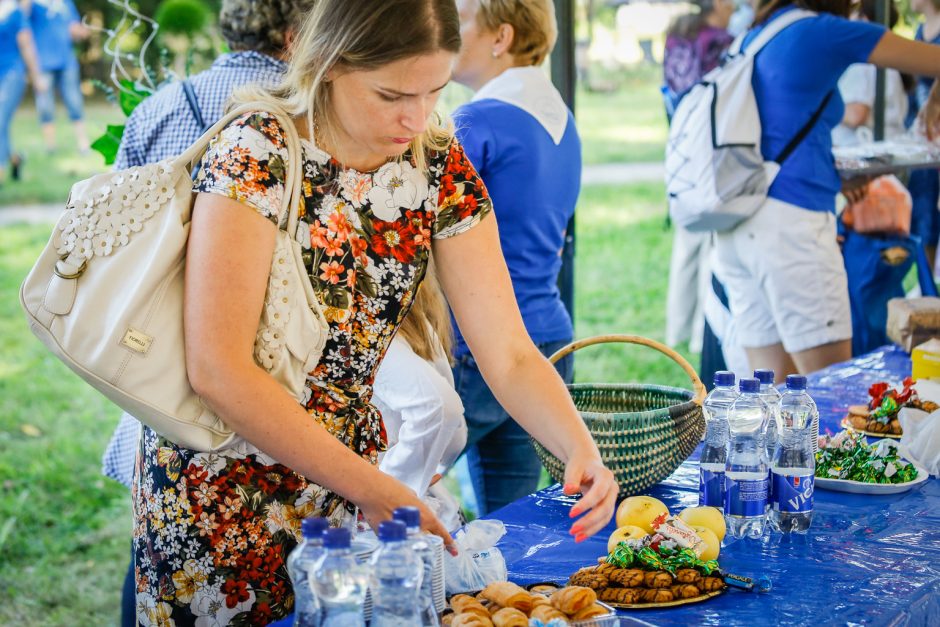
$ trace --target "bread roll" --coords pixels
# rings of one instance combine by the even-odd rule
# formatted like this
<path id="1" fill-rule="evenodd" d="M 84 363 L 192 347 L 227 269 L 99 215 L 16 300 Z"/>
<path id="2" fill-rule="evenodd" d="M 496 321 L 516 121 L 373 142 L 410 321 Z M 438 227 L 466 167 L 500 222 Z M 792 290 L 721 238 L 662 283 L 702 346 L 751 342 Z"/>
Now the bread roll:
<path id="1" fill-rule="evenodd" d="M 550 598 L 553 607 L 567 615 L 572 615 L 584 608 L 594 604 L 597 600 L 597 596 L 594 590 L 586 587 L 570 586 L 557 591 L 552 594 Z"/>
<path id="2" fill-rule="evenodd" d="M 501 581 L 488 584 L 481 593 L 485 598 L 498 604 L 503 607 L 511 607 L 519 610 L 525 613 L 529 613 L 532 609 L 532 595 L 527 591 L 516 584 L 506 581 Z"/>
<path id="3" fill-rule="evenodd" d="M 515 608 L 506 607 L 499 610 L 492 616 L 492 620 L 495 627 L 528 627 L 529 621 L 525 613 Z"/>

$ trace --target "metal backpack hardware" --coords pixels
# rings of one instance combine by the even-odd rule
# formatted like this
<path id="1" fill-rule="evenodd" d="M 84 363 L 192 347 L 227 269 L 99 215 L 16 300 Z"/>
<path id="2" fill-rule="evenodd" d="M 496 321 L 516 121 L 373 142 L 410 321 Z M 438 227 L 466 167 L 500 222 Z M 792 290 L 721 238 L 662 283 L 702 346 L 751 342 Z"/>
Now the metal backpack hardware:
<path id="1" fill-rule="evenodd" d="M 21 286 L 20 299 L 33 333 L 77 374 L 119 406 L 173 442 L 190 449 L 209 452 L 232 445 L 238 436 L 196 396 L 187 377 L 183 327 L 184 271 L 193 200 L 191 172 L 212 139 L 231 121 L 247 112 L 269 112 L 277 118 L 287 136 L 288 162 L 280 222 L 269 280 L 253 351 L 256 362 L 271 374 L 299 401 L 303 395 L 306 375 L 318 364 L 329 329 L 302 262 L 301 245 L 295 237 L 302 184 L 302 162 L 299 137 L 289 115 L 266 104 L 250 103 L 238 107 L 216 123 L 181 156 L 142 166 L 98 175 L 73 185 L 65 211 L 40 257 Z"/>
<path id="2" fill-rule="evenodd" d="M 779 32 L 797 21 L 815 16 L 811 11 L 791 10 L 768 23 L 742 53 L 744 35 L 739 36 L 731 46 L 728 59 L 722 66 L 708 73 L 679 103 L 671 122 L 665 157 L 665 174 L 670 216 L 676 224 L 690 231 L 721 231 L 730 229 L 755 213 L 766 199 L 768 191 L 782 164 L 815 125 L 832 96 L 828 94 L 809 121 L 774 160 L 766 161 L 761 152 L 761 124 L 752 84 L 753 64 L 757 53 Z"/>

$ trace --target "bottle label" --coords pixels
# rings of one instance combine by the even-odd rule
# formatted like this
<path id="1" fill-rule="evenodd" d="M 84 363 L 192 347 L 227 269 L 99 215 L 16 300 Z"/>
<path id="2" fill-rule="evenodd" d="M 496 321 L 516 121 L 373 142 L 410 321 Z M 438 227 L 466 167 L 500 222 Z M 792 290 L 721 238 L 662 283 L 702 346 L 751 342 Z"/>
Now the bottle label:
<path id="1" fill-rule="evenodd" d="M 768 478 L 756 479 L 733 479 L 726 474 L 725 478 L 726 496 L 724 503 L 724 509 L 725 513 L 732 516 L 749 517 L 763 516 L 768 500 Z"/>
<path id="2" fill-rule="evenodd" d="M 699 505 L 704 506 L 723 507 L 725 488 L 725 476 L 724 472 L 717 472 L 700 468 L 699 499 Z"/>
<path id="3" fill-rule="evenodd" d="M 774 509 L 779 512 L 792 513 L 805 513 L 813 510 L 814 475 L 794 476 L 782 475 L 773 473 L 774 495 Z"/>
<path id="4" fill-rule="evenodd" d="M 772 470 L 768 469 L 768 498 L 767 496 L 768 503 L 772 503 L 774 498 L 775 491 L 774 490 L 774 483 Z"/>

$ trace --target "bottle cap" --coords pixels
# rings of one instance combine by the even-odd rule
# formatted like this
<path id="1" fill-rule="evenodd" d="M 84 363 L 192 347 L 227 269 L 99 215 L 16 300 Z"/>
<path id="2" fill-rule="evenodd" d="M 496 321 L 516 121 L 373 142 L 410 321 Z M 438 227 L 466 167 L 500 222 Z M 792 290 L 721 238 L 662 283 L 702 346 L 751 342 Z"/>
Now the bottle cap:
<path id="1" fill-rule="evenodd" d="M 408 528 L 416 527 L 420 527 L 421 521 L 420 511 L 417 507 L 409 506 L 396 508 L 393 512 L 393 520 L 397 520 L 403 522 Z"/>
<path id="2" fill-rule="evenodd" d="M 755 378 L 742 378 L 739 382 L 739 388 L 741 393 L 745 393 L 760 392 L 760 381 Z"/>
<path id="3" fill-rule="evenodd" d="M 728 371 L 716 371 L 713 380 L 715 386 L 727 387 L 734 386 L 735 380 L 735 373 Z"/>
<path id="4" fill-rule="evenodd" d="M 797 374 L 792 374 L 787 376 L 786 383 L 787 389 L 792 390 L 797 390 L 797 391 L 806 389 L 807 381 L 806 376 Z"/>
<path id="5" fill-rule="evenodd" d="M 378 531 L 377 535 L 379 540 L 384 542 L 397 541 L 401 541 L 407 539 L 407 527 L 401 520 L 388 520 L 380 523 L 378 527 Z"/>
<path id="6" fill-rule="evenodd" d="M 309 539 L 320 538 L 325 530 L 329 527 L 328 521 L 322 517 L 310 517 L 303 519 L 301 527 L 303 537 Z"/>
<path id="7" fill-rule="evenodd" d="M 331 549 L 339 549 L 350 548 L 351 544 L 351 533 L 349 529 L 343 528 L 329 528 L 323 534 L 324 548 Z"/>
<path id="8" fill-rule="evenodd" d="M 754 369 L 753 376 L 759 380 L 761 384 L 768 384 L 772 385 L 774 382 L 774 371 L 770 369 Z"/>

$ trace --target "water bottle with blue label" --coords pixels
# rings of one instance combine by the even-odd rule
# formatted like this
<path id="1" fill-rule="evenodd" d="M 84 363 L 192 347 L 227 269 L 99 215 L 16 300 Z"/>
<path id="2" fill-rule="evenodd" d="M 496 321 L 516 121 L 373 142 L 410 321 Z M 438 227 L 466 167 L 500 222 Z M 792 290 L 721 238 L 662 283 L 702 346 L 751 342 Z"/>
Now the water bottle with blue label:
<path id="1" fill-rule="evenodd" d="M 321 623 L 321 611 L 320 604 L 314 593 L 309 581 L 312 570 L 318 560 L 324 552 L 322 536 L 324 532 L 328 527 L 328 521 L 321 517 L 308 517 L 301 522 L 302 540 L 288 556 L 287 565 L 295 596 L 294 611 L 294 627 L 318 627 Z"/>
<path id="2" fill-rule="evenodd" d="M 322 606 L 322 627 L 365 627 L 363 612 L 363 605 L 368 586 L 368 568 L 358 562 L 356 556 L 351 549 L 351 532 L 345 528 L 332 528 L 323 533 L 324 552 L 313 569 L 312 582 L 314 591 Z"/>
<path id="3" fill-rule="evenodd" d="M 725 469 L 728 441 L 728 411 L 738 395 L 734 387 L 735 377 L 733 372 L 719 371 L 714 374 L 714 388 L 703 401 L 703 412 L 706 424 L 706 434 L 700 460 L 699 505 L 722 508 L 724 504 L 725 482 Z"/>
<path id="4" fill-rule="evenodd" d="M 773 498 L 773 483 L 769 473 L 769 467 L 774 454 L 776 440 L 777 426 L 779 421 L 780 405 L 782 396 L 774 385 L 775 371 L 768 369 L 756 369 L 752 375 L 760 381 L 760 395 L 768 407 L 769 412 L 767 421 L 764 428 L 762 437 L 765 454 L 765 462 L 768 466 L 768 510 Z"/>
<path id="5" fill-rule="evenodd" d="M 725 489 L 724 512 L 729 533 L 736 538 L 750 537 L 758 538 L 763 535 L 768 494 L 768 470 L 763 449 L 761 433 L 767 419 L 769 410 L 760 396 L 760 382 L 753 378 L 740 379 L 740 395 L 731 406 L 728 416 L 730 438 L 725 470 Z"/>
<path id="6" fill-rule="evenodd" d="M 407 527 L 402 521 L 393 520 L 380 523 L 378 529 L 378 536 L 381 546 L 370 558 L 371 574 L 370 583 L 373 603 L 371 627 L 413 627 L 420 624 L 419 597 L 421 585 L 423 565 L 420 557 L 416 554 L 407 538 Z"/>
<path id="7" fill-rule="evenodd" d="M 787 378 L 787 390 L 782 399 L 777 443 L 771 466 L 774 493 L 770 515 L 770 522 L 773 528 L 784 533 L 806 533 L 812 522 L 815 464 L 812 439 L 814 419 L 818 416 L 814 401 L 806 392 L 806 376 L 790 374 Z"/>

